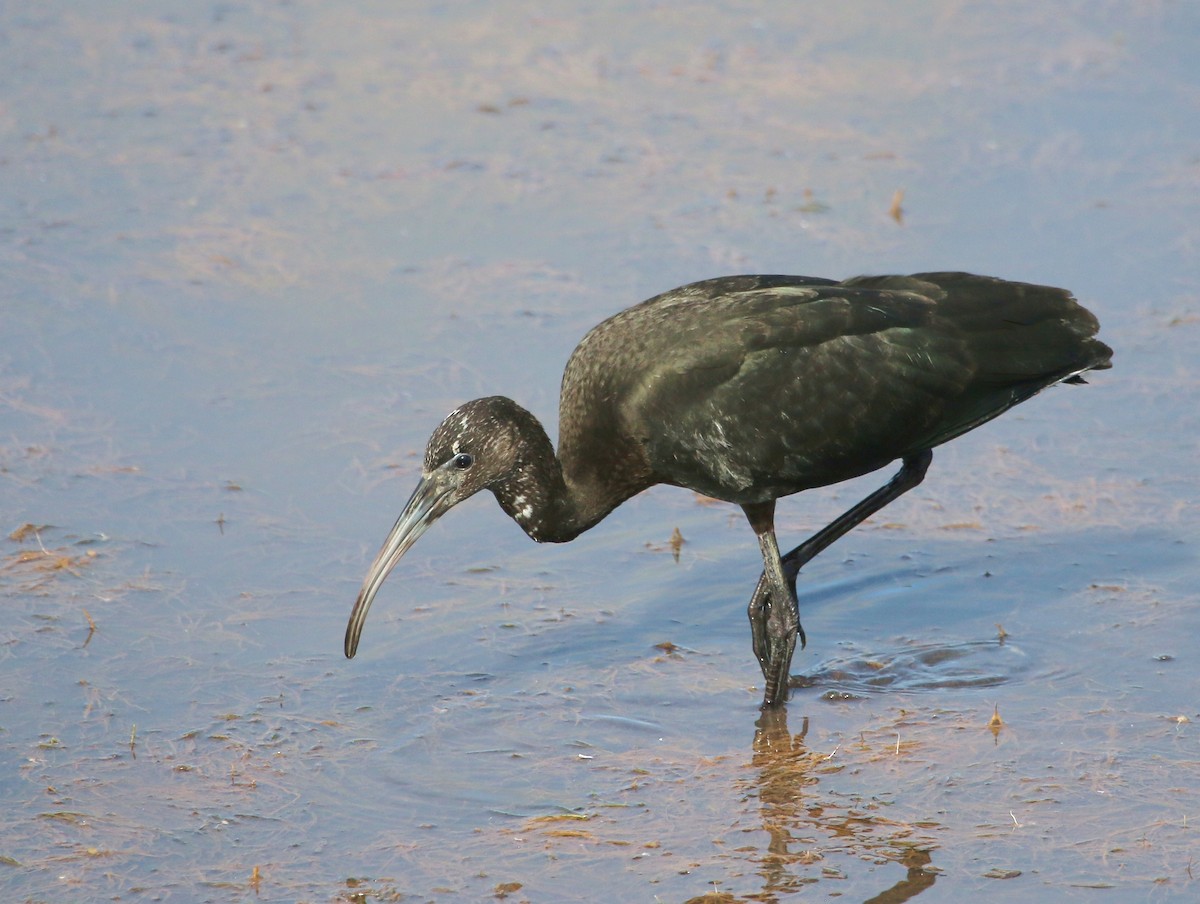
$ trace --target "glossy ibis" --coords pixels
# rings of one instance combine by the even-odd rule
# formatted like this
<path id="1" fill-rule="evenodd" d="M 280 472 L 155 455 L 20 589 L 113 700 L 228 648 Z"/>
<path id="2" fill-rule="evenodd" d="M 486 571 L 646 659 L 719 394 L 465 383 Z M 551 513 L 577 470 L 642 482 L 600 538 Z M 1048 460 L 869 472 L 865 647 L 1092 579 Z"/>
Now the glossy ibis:
<path id="1" fill-rule="evenodd" d="M 566 542 L 595 525 L 622 502 L 654 484 L 671 484 L 740 505 L 757 537 L 765 566 L 748 608 L 754 650 L 765 678 L 764 707 L 785 702 L 796 639 L 804 643 L 794 582 L 802 565 L 857 524 L 922 481 L 935 447 L 974 428 L 1057 382 L 1081 383 L 1084 371 L 1110 367 L 1111 350 L 1095 337 L 1099 322 L 1065 290 L 961 273 L 923 273 L 910 276 L 857 277 L 843 281 L 776 275 L 731 276 L 693 283 L 653 297 L 602 322 L 585 336 L 567 362 L 561 387 L 558 453 L 536 417 L 505 396 L 471 400 L 449 414 L 428 440 L 420 481 L 371 566 L 351 613 L 345 637 L 345 655 L 353 658 L 371 602 L 391 569 L 430 525 L 457 503 L 486 488 L 535 542 Z M 897 460 L 903 465 L 888 483 L 781 558 L 774 531 L 774 509 L 778 498 L 863 475 Z"/>

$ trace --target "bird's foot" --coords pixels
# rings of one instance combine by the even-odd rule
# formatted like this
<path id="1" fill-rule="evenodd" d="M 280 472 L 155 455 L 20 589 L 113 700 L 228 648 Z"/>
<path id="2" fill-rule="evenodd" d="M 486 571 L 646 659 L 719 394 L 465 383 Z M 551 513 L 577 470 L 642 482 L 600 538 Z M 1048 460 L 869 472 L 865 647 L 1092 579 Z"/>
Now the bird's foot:
<path id="1" fill-rule="evenodd" d="M 790 681 L 790 666 L 795 651 L 797 639 L 804 637 L 793 600 L 785 601 L 783 605 L 776 605 L 773 598 L 767 608 L 762 623 L 761 652 L 756 649 L 765 680 L 763 709 L 784 705 L 788 697 Z"/>
<path id="2" fill-rule="evenodd" d="M 806 636 L 798 616 L 798 605 L 793 597 L 777 606 L 764 576 L 757 586 L 748 608 L 748 615 L 751 626 L 753 651 L 761 669 L 767 689 L 764 705 L 775 705 L 772 701 L 787 697 L 790 664 L 793 657 L 797 638 L 802 650 L 806 645 Z"/>

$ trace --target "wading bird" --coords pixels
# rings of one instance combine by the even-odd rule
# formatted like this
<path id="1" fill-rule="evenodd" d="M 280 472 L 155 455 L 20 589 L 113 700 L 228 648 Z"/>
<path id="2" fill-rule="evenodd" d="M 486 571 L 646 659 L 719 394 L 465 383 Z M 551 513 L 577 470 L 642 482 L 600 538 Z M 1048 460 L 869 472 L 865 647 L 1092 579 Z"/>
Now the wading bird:
<path id="1" fill-rule="evenodd" d="M 1110 367 L 1111 349 L 1095 337 L 1099 322 L 1065 290 L 962 273 L 855 277 L 844 281 L 777 275 L 732 276 L 693 283 L 653 297 L 604 321 L 584 336 L 567 363 L 561 385 L 558 452 L 535 417 L 509 398 L 495 396 L 471 401 L 452 411 L 429 438 L 419 483 L 370 568 L 348 621 L 344 651 L 353 658 L 371 602 L 400 558 L 437 518 L 480 490 L 491 490 L 503 510 L 536 542 L 568 542 L 596 524 L 621 503 L 656 483 L 680 486 L 741 506 L 759 542 L 764 568 L 748 608 L 754 650 L 764 677 L 764 708 L 785 702 L 796 639 L 806 640 L 799 618 L 795 581 L 800 567 L 850 529 L 921 482 L 932 459 L 932 448 L 971 430 L 1056 382 L 1082 383 L 1082 372 Z M 866 474 L 897 460 L 902 466 L 891 480 L 783 557 L 773 529 L 776 499 Z"/>

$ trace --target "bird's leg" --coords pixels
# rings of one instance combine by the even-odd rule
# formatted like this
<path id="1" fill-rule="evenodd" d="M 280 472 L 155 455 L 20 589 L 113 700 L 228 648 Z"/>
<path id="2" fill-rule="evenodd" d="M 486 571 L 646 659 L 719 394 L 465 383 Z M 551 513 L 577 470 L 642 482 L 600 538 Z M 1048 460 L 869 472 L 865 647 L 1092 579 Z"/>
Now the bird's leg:
<path id="1" fill-rule="evenodd" d="M 787 599 L 793 602 L 796 598 L 796 580 L 799 570 L 810 560 L 858 524 L 903 494 L 921 483 L 932 460 L 932 452 L 927 449 L 903 458 L 901 470 L 884 486 L 874 492 L 801 544 L 782 557 L 781 565 L 787 588 Z M 755 654 L 766 677 L 770 663 L 763 657 L 766 652 L 761 613 L 771 610 L 770 599 L 775 581 L 765 567 L 748 608 Z M 806 636 L 799 622 L 797 602 L 797 629 L 802 649 L 806 643 Z"/>
<path id="2" fill-rule="evenodd" d="M 902 459 L 902 467 L 885 486 L 871 494 L 783 557 L 784 568 L 793 589 L 798 572 L 805 564 L 854 527 L 922 482 L 932 459 L 932 452 L 927 449 Z"/>
<path id="3" fill-rule="evenodd" d="M 762 503 L 746 504 L 742 507 L 758 539 L 764 563 L 763 579 L 769 588 L 760 598 L 757 592 L 749 610 L 754 651 L 764 673 L 765 685 L 763 707 L 771 707 L 785 703 L 787 695 L 789 670 L 799 629 L 798 604 L 784 571 L 774 530 L 775 500 Z"/>

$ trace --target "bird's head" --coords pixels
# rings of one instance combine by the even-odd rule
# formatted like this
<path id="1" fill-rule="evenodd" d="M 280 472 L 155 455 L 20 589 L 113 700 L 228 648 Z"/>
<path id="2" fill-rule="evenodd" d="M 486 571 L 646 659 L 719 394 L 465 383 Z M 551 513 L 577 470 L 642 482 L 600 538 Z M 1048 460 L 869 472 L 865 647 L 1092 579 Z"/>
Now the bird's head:
<path id="1" fill-rule="evenodd" d="M 494 487 L 512 475 L 517 468 L 522 442 L 522 421 L 531 416 L 508 398 L 490 397 L 469 402 L 452 411 L 435 430 L 428 441 L 419 482 L 369 569 L 353 608 L 346 631 L 344 651 L 348 659 L 355 655 L 365 620 L 373 599 L 386 578 L 404 554 L 434 522 L 453 507 L 481 490 Z"/>

